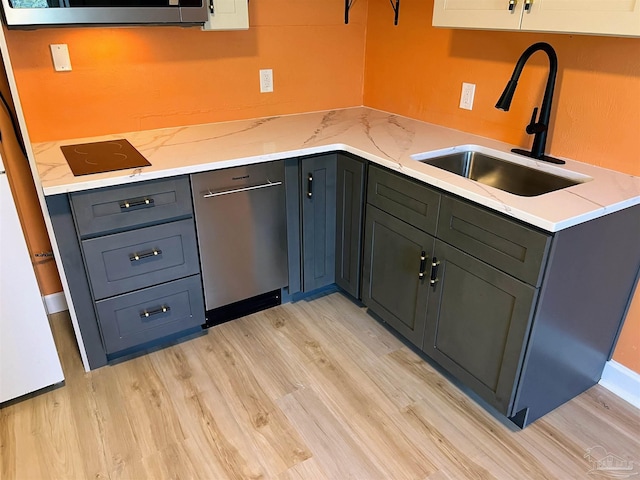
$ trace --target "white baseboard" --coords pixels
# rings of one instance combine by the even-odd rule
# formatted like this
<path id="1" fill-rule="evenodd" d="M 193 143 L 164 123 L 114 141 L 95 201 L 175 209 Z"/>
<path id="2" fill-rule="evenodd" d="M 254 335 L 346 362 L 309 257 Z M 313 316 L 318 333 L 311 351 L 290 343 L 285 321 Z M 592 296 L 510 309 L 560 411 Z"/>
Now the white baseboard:
<path id="1" fill-rule="evenodd" d="M 68 310 L 66 299 L 63 292 L 60 292 L 52 294 L 46 295 L 43 298 L 44 303 L 47 314 L 52 314 L 67 310 Z"/>
<path id="2" fill-rule="evenodd" d="M 636 407 L 640 409 L 640 374 L 612 360 L 606 363 L 599 384 Z"/>

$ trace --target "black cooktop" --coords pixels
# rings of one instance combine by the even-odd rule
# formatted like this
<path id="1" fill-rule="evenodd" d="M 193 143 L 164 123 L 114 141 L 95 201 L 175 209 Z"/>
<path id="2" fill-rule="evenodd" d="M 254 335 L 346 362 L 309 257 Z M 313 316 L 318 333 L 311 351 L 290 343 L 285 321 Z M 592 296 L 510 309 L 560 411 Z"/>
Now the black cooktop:
<path id="1" fill-rule="evenodd" d="M 96 173 L 100 173 L 125 169 L 142 167 L 151 165 L 126 139 L 118 139 L 117 140 L 62 146 L 60 147 L 74 176 L 78 176 Z"/>

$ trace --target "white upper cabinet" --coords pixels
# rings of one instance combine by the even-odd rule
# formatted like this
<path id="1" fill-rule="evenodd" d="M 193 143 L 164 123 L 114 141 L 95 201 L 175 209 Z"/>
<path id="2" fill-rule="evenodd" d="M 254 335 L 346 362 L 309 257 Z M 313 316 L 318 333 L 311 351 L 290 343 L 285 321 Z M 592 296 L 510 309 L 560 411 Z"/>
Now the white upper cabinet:
<path id="1" fill-rule="evenodd" d="M 627 36 L 640 36 L 640 0 L 533 0 L 529 11 L 524 13 L 521 26 L 522 30 L 597 34 Z"/>
<path id="2" fill-rule="evenodd" d="M 207 0 L 209 3 L 209 20 L 203 25 L 203 30 L 215 31 L 216 30 L 245 30 L 249 28 L 248 5 L 248 0 Z"/>
<path id="3" fill-rule="evenodd" d="M 435 0 L 434 5 L 433 25 L 440 27 L 508 30 L 545 31 L 549 32 L 623 36 L 640 36 L 640 0 Z"/>
<path id="4" fill-rule="evenodd" d="M 524 0 L 488 0 L 434 0 L 433 26 L 443 27 L 509 30 L 516 30 L 520 29 Z"/>

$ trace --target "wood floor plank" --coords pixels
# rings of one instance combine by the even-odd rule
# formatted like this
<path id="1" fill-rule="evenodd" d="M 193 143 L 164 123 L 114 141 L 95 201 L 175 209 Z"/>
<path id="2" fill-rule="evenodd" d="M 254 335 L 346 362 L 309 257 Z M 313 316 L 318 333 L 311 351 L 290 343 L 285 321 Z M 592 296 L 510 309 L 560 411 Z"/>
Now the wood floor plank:
<path id="1" fill-rule="evenodd" d="M 312 456 L 303 441 L 277 406 L 262 389 L 253 372 L 252 364 L 248 363 L 240 351 L 242 347 L 234 345 L 225 334 L 225 328 L 212 330 L 208 336 L 209 347 L 198 352 L 211 375 L 215 375 L 220 381 L 220 390 L 235 418 L 248 435 L 262 464 L 270 475 L 276 475 Z"/>
<path id="2" fill-rule="evenodd" d="M 8 406 L 0 410 L 0 479 L 9 478 L 17 472 L 16 461 L 18 454 L 17 449 L 18 438 L 15 432 L 20 431 L 15 424 L 15 406 Z"/>
<path id="3" fill-rule="evenodd" d="M 231 342 L 237 346 L 239 352 L 251 366 L 254 371 L 254 375 L 264 391 L 271 399 L 277 399 L 304 386 L 307 376 L 307 372 L 299 362 L 292 345 L 284 345 L 274 342 L 273 338 L 284 319 L 276 315 L 279 310 L 274 310 L 275 316 L 268 316 L 264 314 L 257 314 L 239 319 L 232 328 L 226 329 L 224 333 Z"/>
<path id="4" fill-rule="evenodd" d="M 593 446 L 640 466 L 640 411 L 598 385 L 520 431 L 508 421 L 486 409 L 476 397 L 463 390 L 401 342 L 357 304 L 335 292 L 270 309 L 211 329 L 207 335 L 111 366 L 84 373 L 68 316 L 63 314 L 51 319 L 65 374 L 66 386 L 0 409 L 0 479 L 5 480 L 165 479 L 245 480 L 341 480 L 345 479 L 424 480 L 504 479 L 527 480 L 596 478 L 584 453 Z"/>
<path id="5" fill-rule="evenodd" d="M 204 452 L 203 461 L 211 463 L 211 468 L 215 468 L 221 472 L 220 478 L 234 480 L 266 478 L 265 468 L 260 464 L 253 444 L 236 420 L 219 392 L 208 391 L 192 396 L 184 406 L 184 415 L 188 417 L 186 423 L 190 436 L 189 440 L 202 446 Z"/>
<path id="6" fill-rule="evenodd" d="M 140 461 L 143 455 L 139 439 L 139 432 L 134 432 L 134 428 L 127 413 L 127 400 L 118 380 L 118 368 L 104 368 L 88 374 L 91 387 L 92 399 L 95 405 L 95 415 L 100 452 L 104 458 L 109 477 L 113 479 L 126 477 L 125 473 L 133 465 Z M 87 438 L 88 433 L 81 438 Z"/>
<path id="7" fill-rule="evenodd" d="M 34 452 L 40 453 L 29 460 L 30 465 L 24 463 L 20 466 L 25 467 L 25 478 L 29 478 L 31 468 L 38 464 L 37 471 L 33 478 L 86 478 L 83 460 L 79 454 L 80 448 L 80 441 L 73 416 L 73 407 L 68 389 L 61 388 L 43 394 L 32 399 L 30 417 L 28 421 L 31 437 L 30 441 L 23 447 L 28 458 Z"/>
<path id="8" fill-rule="evenodd" d="M 425 412 L 437 412 L 441 413 L 430 417 L 437 427 L 442 429 L 446 428 L 444 424 L 446 418 L 456 418 L 456 428 L 464 432 L 467 443 L 467 448 L 479 449 L 488 455 L 509 459 L 514 457 L 523 459 L 527 467 L 521 473 L 525 479 L 530 473 L 534 478 L 547 479 L 555 478 L 548 470 L 546 465 L 542 464 L 530 451 L 519 443 L 511 441 L 512 436 L 518 433 L 514 427 L 508 428 L 462 392 L 436 372 L 427 364 L 420 360 L 415 360 L 415 353 L 402 349 L 389 355 L 388 358 L 398 359 L 399 363 L 403 368 L 398 370 L 399 376 L 409 375 L 427 382 L 431 388 L 425 391 L 422 399 L 415 405 L 423 405 Z M 475 451 L 471 455 L 480 453 Z"/>
<path id="9" fill-rule="evenodd" d="M 374 460 L 362 451 L 358 443 L 342 421 L 336 418 L 312 388 L 305 388 L 294 392 L 285 396 L 278 401 L 279 406 L 295 427 L 301 434 L 314 453 L 314 457 L 322 469 L 333 479 L 353 479 L 372 480 L 392 478 L 389 472 L 379 469 Z"/>
<path id="10" fill-rule="evenodd" d="M 308 311 L 309 306 L 297 305 L 297 322 L 291 322 L 282 330 L 290 335 L 290 340 L 299 342 L 299 348 L 305 351 L 308 359 L 312 361 L 308 368 L 315 374 L 317 382 L 316 389 L 335 414 L 350 424 L 354 432 L 361 438 L 376 446 L 375 454 L 394 474 L 404 478 L 413 478 L 420 479 L 436 470 L 429 458 L 407 438 L 403 430 L 393 420 L 390 415 L 394 410 L 394 406 L 379 389 L 372 384 L 359 366 L 350 360 L 348 356 L 340 353 L 334 346 L 340 337 L 327 334 L 331 320 L 324 314 L 318 317 Z"/>
<path id="11" fill-rule="evenodd" d="M 186 438 L 181 424 L 179 410 L 174 402 L 172 393 L 163 382 L 152 362 L 147 355 L 110 367 L 119 387 L 124 406 L 121 414 L 126 415 L 141 451 L 142 457 L 147 456 L 170 445 L 181 442 Z"/>
<path id="12" fill-rule="evenodd" d="M 312 457 L 292 467 L 278 476 L 278 480 L 331 480 L 330 478 L 320 466 L 314 457 Z"/>

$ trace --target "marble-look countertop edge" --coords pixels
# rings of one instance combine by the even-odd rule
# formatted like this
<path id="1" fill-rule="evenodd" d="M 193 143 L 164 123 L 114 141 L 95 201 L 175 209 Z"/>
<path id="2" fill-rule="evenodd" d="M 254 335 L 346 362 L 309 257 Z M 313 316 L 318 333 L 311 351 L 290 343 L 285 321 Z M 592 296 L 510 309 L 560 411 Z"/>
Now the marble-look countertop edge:
<path id="1" fill-rule="evenodd" d="M 612 202 L 606 194 L 607 201 L 602 203 L 592 186 L 583 187 L 579 185 L 536 197 L 521 197 L 483 185 L 411 159 L 416 153 L 422 155 L 446 149 L 455 150 L 457 145 L 476 144 L 508 152 L 508 144 L 363 107 L 298 115 L 300 119 L 309 123 L 303 128 L 314 128 L 308 139 L 299 140 L 309 133 L 301 128 L 302 133 L 293 132 L 300 137 L 287 142 L 288 132 L 273 127 L 267 133 L 285 144 L 285 148 L 259 154 L 234 156 L 233 151 L 247 147 L 242 143 L 231 143 L 226 147 L 231 153 L 220 153 L 210 162 L 199 161 L 204 155 L 199 151 L 191 155 L 198 160 L 186 165 L 165 167 L 166 155 L 160 155 L 159 166 L 108 172 L 80 177 L 69 177 L 56 152 L 50 164 L 45 161 L 38 163 L 39 158 L 50 156 L 53 148 L 70 142 L 50 142 L 34 144 L 39 171 L 43 171 L 42 188 L 45 196 L 71 193 L 96 188 L 106 187 L 271 161 L 339 151 L 350 153 L 374 163 L 400 172 L 425 183 L 552 233 L 640 203 L 640 179 L 621 173 L 569 160 L 567 172 L 583 175 L 602 176 L 601 184 L 610 190 L 620 182 L 629 192 Z M 149 140 L 153 132 L 135 132 L 131 134 L 111 135 L 83 140 L 94 141 L 101 139 L 126 138 L 143 150 L 165 148 L 174 154 L 182 148 L 189 149 L 193 143 L 218 141 L 219 138 L 248 134 L 242 141 L 251 141 L 254 130 L 280 118 L 285 124 L 283 129 L 292 128 L 290 122 L 297 120 L 294 115 L 273 118 L 200 125 L 160 130 L 159 140 Z M 264 139 L 246 148 L 252 153 L 272 143 Z M 196 135 L 202 130 L 208 135 L 210 127 L 224 132 L 202 139 Z M 451 139 L 424 139 L 432 130 Z M 56 178 L 47 171 L 51 168 L 62 168 L 61 176 Z M 547 165 L 537 165 L 542 169 L 554 168 Z M 422 135 L 415 142 L 413 135 Z M 352 130 L 346 136 L 343 130 Z"/>

